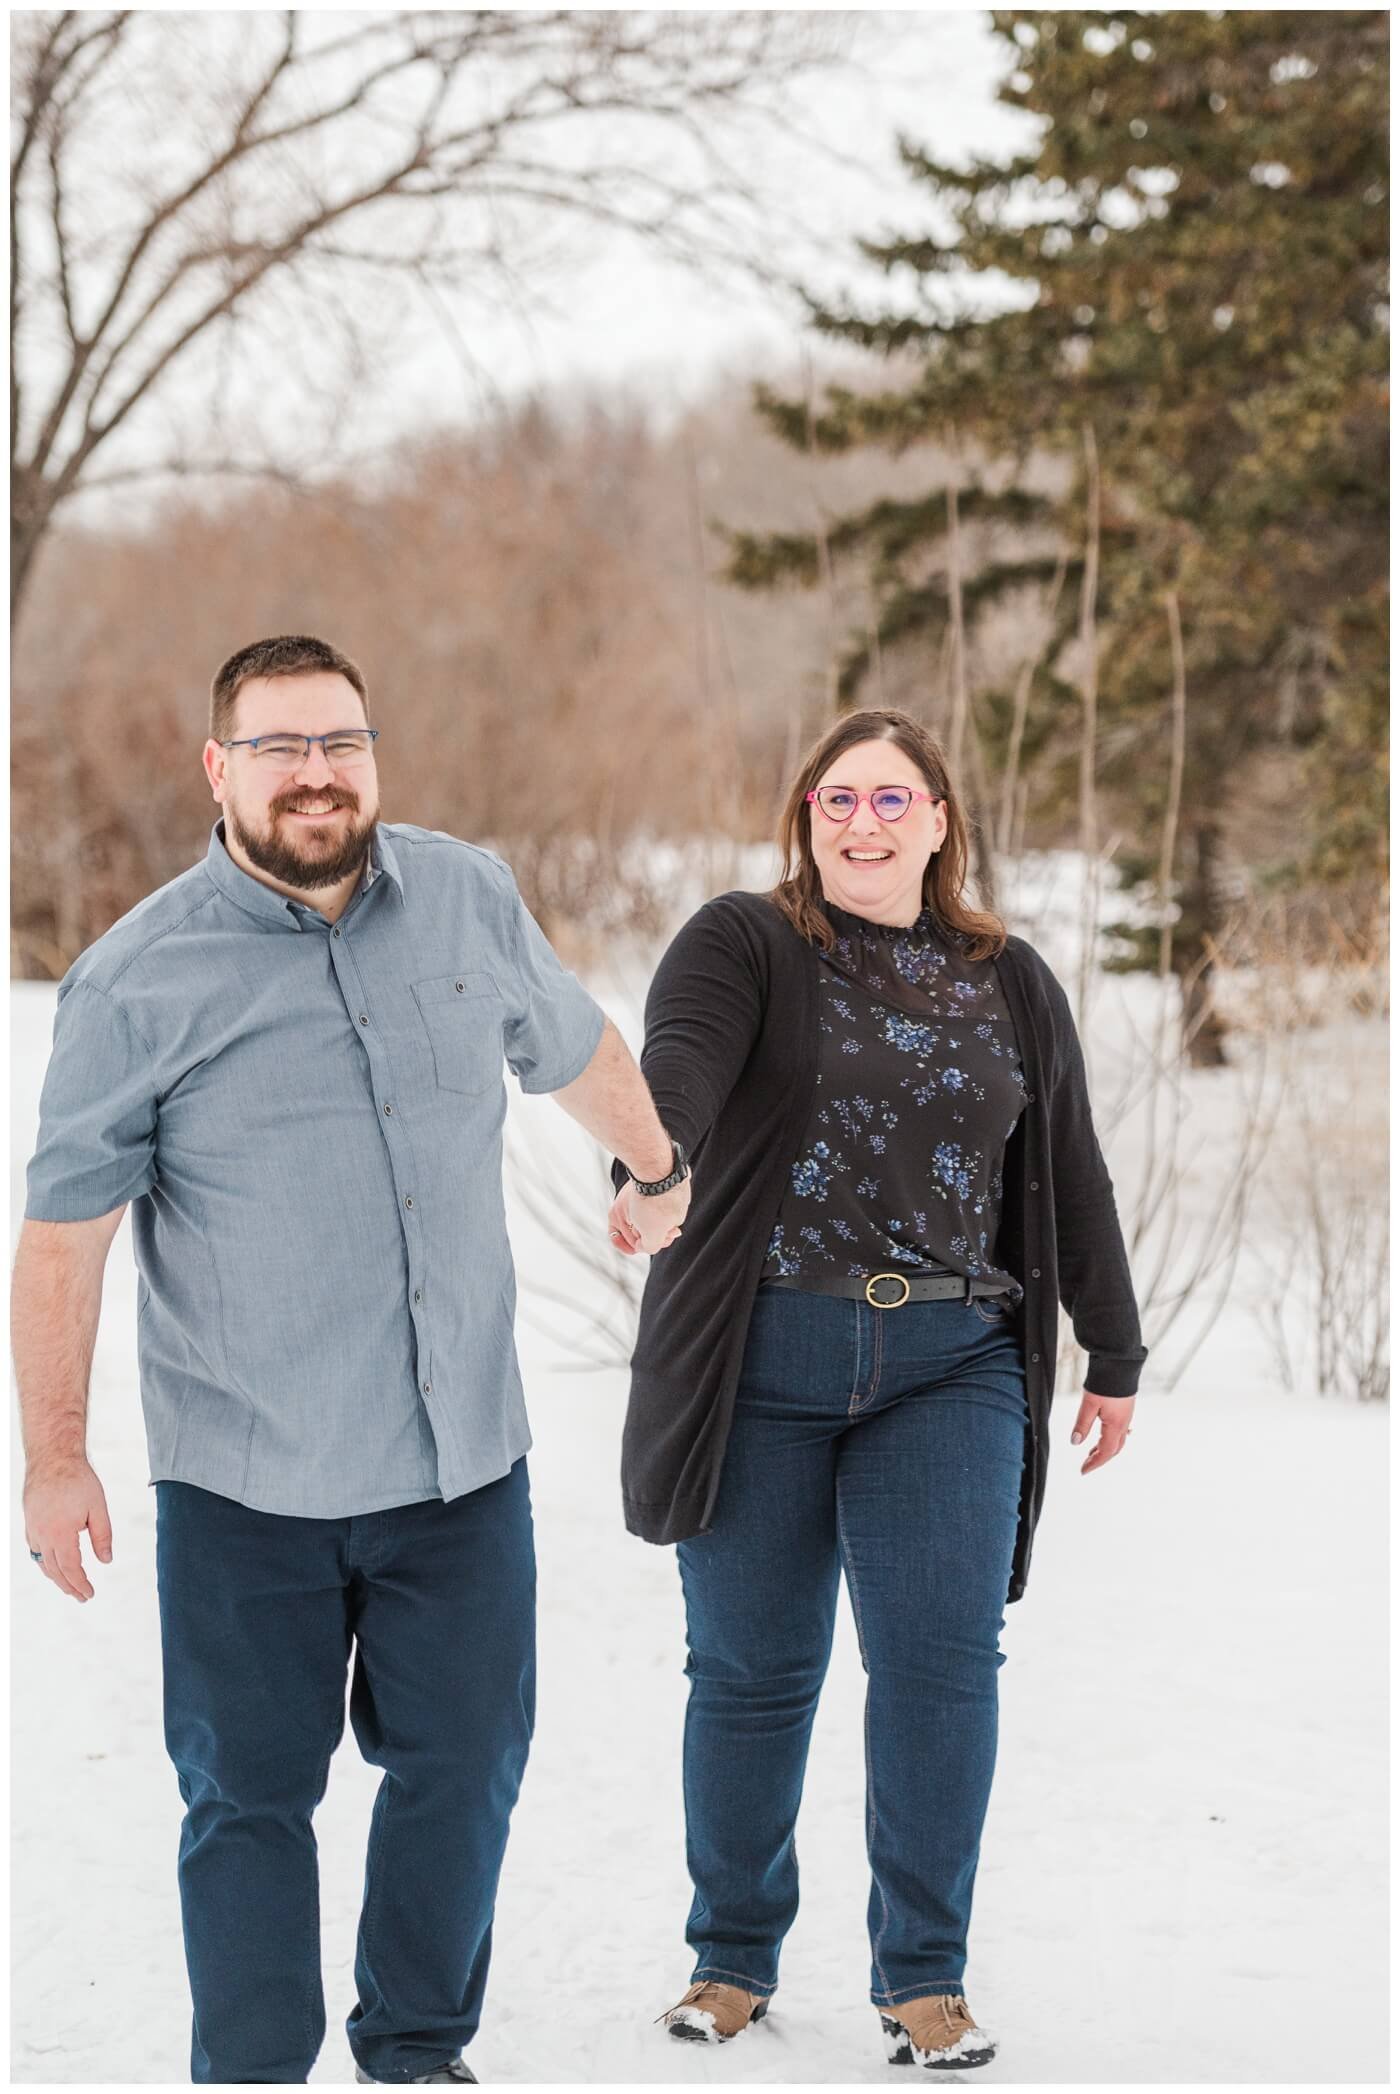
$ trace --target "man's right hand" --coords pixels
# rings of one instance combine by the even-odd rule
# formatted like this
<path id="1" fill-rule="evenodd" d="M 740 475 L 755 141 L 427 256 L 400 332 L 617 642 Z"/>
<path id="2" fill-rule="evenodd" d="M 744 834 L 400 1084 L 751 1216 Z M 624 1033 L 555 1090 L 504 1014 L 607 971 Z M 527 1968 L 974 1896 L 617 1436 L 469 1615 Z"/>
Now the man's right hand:
<path id="1" fill-rule="evenodd" d="M 688 1175 L 680 1184 L 664 1194 L 645 1196 L 637 1192 L 635 1182 L 629 1181 L 622 1191 L 622 1205 L 632 1229 L 634 1240 L 642 1250 L 653 1255 L 669 1246 L 679 1235 L 691 1202 L 692 1181 Z"/>
<path id="2" fill-rule="evenodd" d="M 85 1460 L 74 1465 L 32 1467 L 26 1477 L 23 1495 L 23 1518 L 27 1545 L 31 1552 L 40 1551 L 43 1573 L 61 1590 L 83 1603 L 96 1595 L 83 1567 L 79 1536 L 86 1527 L 93 1550 L 99 1561 L 109 1564 L 112 1558 L 112 1531 L 104 1491 L 92 1468 Z"/>
<path id="3" fill-rule="evenodd" d="M 681 1222 L 689 1208 L 690 1182 L 689 1177 L 679 1186 L 670 1193 L 649 1199 L 635 1193 L 634 1183 L 629 1179 L 617 1195 L 609 1212 L 607 1224 L 610 1241 L 616 1249 L 629 1256 L 643 1250 L 653 1255 L 670 1246 L 681 1233 Z"/>

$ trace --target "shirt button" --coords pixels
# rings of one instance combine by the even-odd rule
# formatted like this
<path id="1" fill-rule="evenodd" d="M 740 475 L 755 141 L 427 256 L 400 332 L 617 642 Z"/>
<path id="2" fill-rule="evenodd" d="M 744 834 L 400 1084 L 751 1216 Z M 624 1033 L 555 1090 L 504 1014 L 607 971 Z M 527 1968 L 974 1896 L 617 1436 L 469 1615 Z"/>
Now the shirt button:
<path id="1" fill-rule="evenodd" d="M 1033 1268 L 1030 1276 L 1037 1279 L 1041 1276 L 1039 1268 Z"/>
<path id="2" fill-rule="evenodd" d="M 464 993 L 464 984 L 462 980 L 456 980 L 453 986 L 458 993 Z"/>
<path id="3" fill-rule="evenodd" d="M 334 939 L 339 939 L 341 936 L 341 931 L 339 927 L 335 927 L 332 934 Z"/>
<path id="4" fill-rule="evenodd" d="M 404 1204 L 407 1209 L 412 1209 L 414 1205 L 414 1201 L 412 1195 L 405 1195 Z"/>
<path id="5" fill-rule="evenodd" d="M 393 1111 L 392 1103 L 385 1102 L 383 1106 L 383 1111 L 386 1116 L 391 1116 Z"/>
<path id="6" fill-rule="evenodd" d="M 424 1396 L 432 1394 L 432 1386 L 430 1381 L 426 1381 L 421 1385 Z"/>
<path id="7" fill-rule="evenodd" d="M 362 1012 L 358 1016 L 358 1022 L 363 1026 L 367 1026 L 369 1022 L 368 1015 Z"/>
<path id="8" fill-rule="evenodd" d="M 421 1304 L 422 1298 L 422 1294 L 421 1290 L 414 1289 L 413 1299 L 415 1304 Z"/>
<path id="9" fill-rule="evenodd" d="M 1039 1186 L 1038 1181 L 1030 1181 L 1030 1190 L 1034 1192 L 1039 1190 Z"/>
<path id="10" fill-rule="evenodd" d="M 1033 1363 L 1038 1363 L 1040 1359 L 1040 1356 L 1038 1352 L 1033 1352 L 1031 1355 L 1031 1359 Z"/>

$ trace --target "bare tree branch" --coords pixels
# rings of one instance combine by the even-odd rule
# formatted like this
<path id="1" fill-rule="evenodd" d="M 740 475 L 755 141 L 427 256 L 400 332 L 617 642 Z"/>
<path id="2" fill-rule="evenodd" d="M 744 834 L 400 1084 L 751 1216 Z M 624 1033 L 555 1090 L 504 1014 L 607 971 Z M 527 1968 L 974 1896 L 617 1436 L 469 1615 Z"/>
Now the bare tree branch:
<path id="1" fill-rule="evenodd" d="M 285 282 L 312 312 L 337 271 L 348 284 L 370 271 L 411 283 L 441 323 L 447 302 L 518 270 L 527 235 L 583 222 L 641 237 L 679 261 L 777 277 L 774 203 L 760 199 L 745 138 L 756 122 L 782 126 L 781 90 L 837 49 L 846 17 L 792 17 L 755 9 L 722 14 L 411 10 L 383 13 L 321 35 L 314 15 L 36 14 L 18 62 L 11 205 L 12 612 L 55 510 L 91 480 L 91 460 L 181 371 L 203 372 L 221 330 L 245 312 L 266 321 L 268 287 Z M 433 238 L 416 237 L 425 214 Z"/>
<path id="2" fill-rule="evenodd" d="M 97 52 L 69 98 L 76 101 L 101 65 L 114 52 L 128 17 L 123 12 L 76 36 L 63 48 L 64 35 L 75 27 L 72 12 L 62 12 L 50 20 L 27 69 L 19 68 L 21 83 L 17 142 L 11 160 L 10 212 L 11 456 L 13 462 L 18 441 L 21 394 L 18 366 L 13 347 L 22 308 L 24 292 L 23 253 L 19 237 L 19 196 L 29 157 L 50 123 L 50 112 L 65 75 L 89 49 Z M 52 178 L 56 194 L 56 169 Z"/>

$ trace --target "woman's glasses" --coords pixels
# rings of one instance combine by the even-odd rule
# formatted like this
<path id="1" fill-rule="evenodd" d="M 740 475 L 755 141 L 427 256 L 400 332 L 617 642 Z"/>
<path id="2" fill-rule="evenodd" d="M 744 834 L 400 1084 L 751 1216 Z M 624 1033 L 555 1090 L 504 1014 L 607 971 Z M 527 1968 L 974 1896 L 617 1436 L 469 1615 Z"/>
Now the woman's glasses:
<path id="1" fill-rule="evenodd" d="M 807 802 L 816 804 L 827 819 L 841 824 L 852 818 L 862 801 L 868 799 L 877 818 L 884 822 L 896 822 L 905 816 L 914 802 L 921 801 L 937 804 L 938 796 L 900 786 L 879 787 L 869 794 L 858 793 L 852 789 L 836 786 L 826 786 L 806 793 Z"/>

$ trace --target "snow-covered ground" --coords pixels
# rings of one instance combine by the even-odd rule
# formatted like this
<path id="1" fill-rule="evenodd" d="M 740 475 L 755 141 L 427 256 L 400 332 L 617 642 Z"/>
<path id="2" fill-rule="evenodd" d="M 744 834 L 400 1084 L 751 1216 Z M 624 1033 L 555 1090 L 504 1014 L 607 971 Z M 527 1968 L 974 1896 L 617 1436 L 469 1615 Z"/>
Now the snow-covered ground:
<path id="1" fill-rule="evenodd" d="M 1385 1418 L 1381 1407 L 1281 1386 L 1241 1270 L 1221 1315 L 1185 1365 L 1192 1330 L 1180 1322 L 1153 1348 L 1129 1453 L 1086 1479 L 1068 1442 L 1075 1384 L 1061 1384 L 1049 1494 L 1027 1597 L 1007 1612 L 1000 1761 L 979 1876 L 968 1993 L 1004 2047 L 981 2083 L 1375 2083 L 1386 2079 Z M 890 2079 L 867 1994 L 860 1662 L 844 1613 L 816 1734 L 800 1831 L 804 1905 L 785 1952 L 780 1995 L 768 2022 L 723 2052 L 670 2043 L 652 2023 L 688 1979 L 679 1777 L 684 1629 L 673 1555 L 626 1536 L 615 1479 L 626 1372 L 566 1372 L 558 1313 L 530 1302 L 529 1275 L 544 1270 L 582 1292 L 546 1229 L 515 1199 L 511 1225 L 522 1289 L 520 1347 L 537 1443 L 531 1458 L 540 1561 L 541 1671 L 538 1734 L 508 1853 L 487 2011 L 471 2062 L 486 2082 L 876 2083 Z M 13 1558 L 13 2079 L 26 2083 L 177 2083 L 188 2078 L 187 2009 L 173 1869 L 181 1804 L 161 1743 L 153 1526 L 136 1385 L 129 1230 L 115 1244 L 95 1365 L 91 1448 L 115 1518 L 115 1560 L 81 1610 Z M 319 1820 L 329 2035 L 314 2079 L 347 2082 L 353 1941 L 373 1778 L 346 1737 Z M 51 1024 L 53 990 L 22 984 L 13 991 L 13 1199 L 16 1230 Z M 1201 1205 L 1230 1157 L 1231 1080 L 1191 1078 L 1187 1106 L 1201 1144 L 1183 1199 Z M 586 1186 L 596 1165 L 582 1136 L 547 1099 L 522 1099 L 512 1088 L 512 1145 L 548 1150 Z M 1109 1084 L 1126 1038 L 1150 1016 L 1151 983 L 1107 983 L 1090 1033 L 1096 1080 Z M 1010 913 L 1070 983 L 1069 892 L 1043 883 Z M 1355 1020 L 1316 1050 L 1370 1065 L 1380 1028 Z M 1108 1147 L 1122 1207 L 1144 1142 L 1128 1117 Z M 636 1040 L 627 987 L 601 975 L 593 986 Z M 1373 1142 L 1385 1141 L 1379 1096 L 1367 1104 Z"/>

